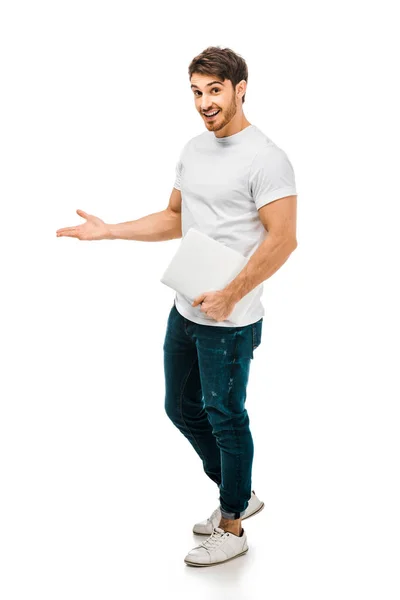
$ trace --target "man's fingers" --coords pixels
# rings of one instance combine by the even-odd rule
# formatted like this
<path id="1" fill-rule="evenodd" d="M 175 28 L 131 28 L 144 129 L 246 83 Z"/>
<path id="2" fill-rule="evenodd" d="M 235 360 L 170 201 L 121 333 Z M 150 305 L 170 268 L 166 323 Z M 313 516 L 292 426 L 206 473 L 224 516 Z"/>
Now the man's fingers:
<path id="1" fill-rule="evenodd" d="M 57 236 L 69 236 L 76 237 L 78 232 L 76 227 L 71 227 L 67 228 L 63 228 L 56 231 Z"/>
<path id="2" fill-rule="evenodd" d="M 58 229 L 56 232 L 57 233 L 68 231 L 70 231 L 76 228 L 76 226 L 71 226 L 73 227 L 67 227 Z"/>
<path id="3" fill-rule="evenodd" d="M 205 297 L 206 296 L 201 296 L 197 298 L 193 301 L 192 305 L 194 306 L 200 304 L 204 301 Z"/>
<path id="4" fill-rule="evenodd" d="M 79 209 L 76 210 L 76 211 L 78 215 L 86 219 L 88 219 L 90 215 L 87 213 Z"/>

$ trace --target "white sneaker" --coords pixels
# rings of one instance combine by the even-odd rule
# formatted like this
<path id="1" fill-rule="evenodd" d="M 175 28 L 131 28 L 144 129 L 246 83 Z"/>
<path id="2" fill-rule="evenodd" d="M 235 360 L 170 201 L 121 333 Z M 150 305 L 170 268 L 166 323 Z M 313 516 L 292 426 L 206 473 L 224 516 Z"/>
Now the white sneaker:
<path id="1" fill-rule="evenodd" d="M 222 563 L 244 554 L 248 551 L 247 537 L 243 527 L 241 536 L 237 536 L 231 532 L 227 532 L 215 526 L 210 537 L 199 545 L 192 549 L 186 556 L 184 560 L 186 564 L 194 566 L 209 566 Z"/>
<path id="2" fill-rule="evenodd" d="M 221 518 L 221 514 L 220 507 L 216 508 L 210 516 L 205 520 L 195 524 L 193 528 L 193 533 L 201 535 L 210 535 L 215 527 L 219 527 L 219 525 Z M 247 509 L 242 517 L 242 521 L 247 518 L 251 517 L 259 512 L 264 508 L 264 503 L 257 496 L 252 489 L 250 501 L 249 500 Z"/>

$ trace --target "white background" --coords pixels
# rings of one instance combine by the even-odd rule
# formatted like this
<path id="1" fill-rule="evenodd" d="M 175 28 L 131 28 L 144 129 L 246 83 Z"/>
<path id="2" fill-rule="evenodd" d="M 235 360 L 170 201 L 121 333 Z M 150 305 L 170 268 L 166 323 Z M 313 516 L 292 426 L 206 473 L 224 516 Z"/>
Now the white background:
<path id="1" fill-rule="evenodd" d="M 199 2 L 141 3 L 114 1 L 23 2 L 3 0 L 0 11 L 1 277 L 0 551 L 2 599 L 87 600 L 146 598 L 258 600 L 399 599 L 399 569 L 399 292 L 399 149 L 398 31 L 393 2 Z M 205 130 L 189 86 L 188 65 L 208 45 L 228 46 L 247 60 L 249 75 L 244 111 L 247 118 L 286 151 L 295 171 L 298 196 L 298 247 L 284 266 L 264 284 L 264 335 L 251 366 L 247 402 L 255 448 L 252 485 L 265 504 L 263 512 L 244 523 L 250 549 L 246 555 L 219 566 L 199 570 L 185 565 L 182 558 L 201 540 L 191 532 L 194 523 L 207 517 L 218 504 L 218 490 L 203 472 L 199 457 L 164 413 L 163 341 L 174 292 L 158 281 L 180 242 L 148 243 L 122 240 L 89 242 L 56 237 L 56 229 L 84 222 L 75 212 L 78 208 L 116 224 L 165 209 L 175 180 L 175 165 L 184 142 Z"/>

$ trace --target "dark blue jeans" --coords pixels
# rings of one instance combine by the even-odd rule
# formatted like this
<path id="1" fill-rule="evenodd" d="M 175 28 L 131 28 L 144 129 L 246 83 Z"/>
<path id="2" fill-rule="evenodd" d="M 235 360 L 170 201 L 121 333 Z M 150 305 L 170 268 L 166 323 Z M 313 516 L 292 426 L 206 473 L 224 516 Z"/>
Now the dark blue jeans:
<path id="1" fill-rule="evenodd" d="M 218 485 L 220 494 L 219 498 L 222 517 L 232 519 L 242 517 L 248 505 L 252 488 L 251 476 L 254 448 L 249 425 L 249 417 L 245 407 L 246 389 L 253 352 L 261 343 L 262 324 L 263 318 L 252 324 L 240 327 L 226 327 L 201 325 L 188 320 L 179 313 L 174 304 L 169 314 L 164 344 L 165 400 L 165 411 L 173 423 L 189 441 L 201 459 L 205 473 Z"/>

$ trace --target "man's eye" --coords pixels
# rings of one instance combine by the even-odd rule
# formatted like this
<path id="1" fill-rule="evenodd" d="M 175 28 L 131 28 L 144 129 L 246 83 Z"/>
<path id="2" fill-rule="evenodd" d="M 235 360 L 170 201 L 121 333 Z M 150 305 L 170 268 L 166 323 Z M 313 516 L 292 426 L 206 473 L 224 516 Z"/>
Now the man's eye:
<path id="1" fill-rule="evenodd" d="M 221 90 L 218 88 L 213 88 L 212 91 L 216 91 L 215 90 L 218 92 Z M 194 91 L 195 96 L 200 93 L 202 93 L 197 90 Z"/>

